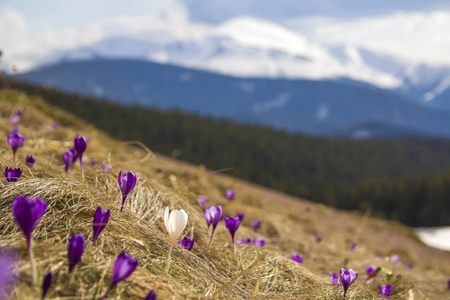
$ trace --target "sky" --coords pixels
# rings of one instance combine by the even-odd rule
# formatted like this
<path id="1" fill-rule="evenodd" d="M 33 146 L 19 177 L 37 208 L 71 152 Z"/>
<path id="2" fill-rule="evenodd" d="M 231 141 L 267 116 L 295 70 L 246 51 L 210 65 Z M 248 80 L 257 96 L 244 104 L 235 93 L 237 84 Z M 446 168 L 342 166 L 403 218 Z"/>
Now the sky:
<path id="1" fill-rule="evenodd" d="M 311 40 L 328 46 L 349 45 L 358 46 L 400 57 L 411 62 L 450 65 L 450 40 L 448 32 L 450 25 L 450 0 L 384 0 L 372 1 L 350 0 L 321 0 L 309 1 L 287 0 L 130 0 L 110 0 L 106 1 L 94 0 L 2 0 L 0 4 L 0 48 L 4 54 L 1 63 L 8 65 L 16 65 L 20 71 L 25 71 L 35 66 L 39 59 L 55 51 L 73 49 L 93 43 L 109 37 L 126 36 L 150 40 L 155 39 L 174 38 L 179 39 L 190 38 L 200 35 L 210 28 L 237 16 L 251 16 L 275 22 L 299 33 Z"/>

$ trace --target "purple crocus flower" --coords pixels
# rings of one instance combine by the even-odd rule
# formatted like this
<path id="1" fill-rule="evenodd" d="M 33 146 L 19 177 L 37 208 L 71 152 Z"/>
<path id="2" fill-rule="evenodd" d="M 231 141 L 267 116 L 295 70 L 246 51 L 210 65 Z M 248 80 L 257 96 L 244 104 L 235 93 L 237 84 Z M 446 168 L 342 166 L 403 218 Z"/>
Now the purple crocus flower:
<path id="1" fill-rule="evenodd" d="M 74 147 L 77 152 L 79 156 L 81 172 L 83 181 L 84 181 L 84 174 L 83 170 L 82 157 L 86 149 L 87 145 L 86 139 L 82 136 L 77 136 L 74 141 Z"/>
<path id="2" fill-rule="evenodd" d="M 10 118 L 11 124 L 14 126 L 18 125 L 21 119 L 21 117 L 17 115 L 11 115 Z"/>
<path id="3" fill-rule="evenodd" d="M 190 239 L 185 236 L 182 240 L 179 240 L 179 245 L 190 252 L 194 245 L 194 238 Z"/>
<path id="4" fill-rule="evenodd" d="M 27 241 L 27 245 L 28 249 L 30 248 L 31 238 L 31 234 L 40 218 L 45 214 L 47 207 L 47 202 L 40 200 L 39 196 L 34 199 L 20 196 L 15 198 L 12 204 L 12 207 L 15 218 L 16 221 L 25 236 Z"/>
<path id="5" fill-rule="evenodd" d="M 138 260 L 130 256 L 127 256 L 124 249 L 117 258 L 113 268 L 112 281 L 110 286 L 104 296 L 100 298 L 100 300 L 104 299 L 113 288 L 120 282 L 124 280 L 130 276 L 135 270 L 138 264 Z"/>
<path id="6" fill-rule="evenodd" d="M 398 266 L 399 265 L 401 264 L 400 256 L 396 254 L 394 254 L 390 256 L 390 261 Z"/>
<path id="7" fill-rule="evenodd" d="M 150 291 L 147 295 L 144 300 L 156 300 L 157 298 L 157 294 L 155 290 L 151 290 L 153 291 Z"/>
<path id="8" fill-rule="evenodd" d="M 356 242 L 352 242 L 351 244 L 351 248 L 350 246 L 351 250 L 355 250 L 357 246 L 357 243 Z"/>
<path id="9" fill-rule="evenodd" d="M 233 190 L 226 190 L 225 195 L 227 199 L 231 201 L 235 198 L 236 192 Z"/>
<path id="10" fill-rule="evenodd" d="M 14 115 L 21 116 L 22 116 L 24 111 L 22 108 L 17 108 L 14 113 L 16 114 Z"/>
<path id="11" fill-rule="evenodd" d="M 329 272 L 329 273 L 331 284 L 337 284 L 338 282 L 338 277 L 337 273 L 335 273 Z"/>
<path id="12" fill-rule="evenodd" d="M 225 225 L 227 229 L 230 233 L 232 238 L 232 243 L 234 251 L 235 253 L 235 249 L 234 238 L 235 234 L 239 227 L 240 223 L 239 217 L 238 219 L 237 217 L 235 218 L 230 216 L 225 218 Z"/>
<path id="13" fill-rule="evenodd" d="M 11 252 L 0 252 L 0 296 L 7 289 L 12 285 L 14 278 L 12 270 L 13 264 L 14 264 L 16 259 Z"/>
<path id="14" fill-rule="evenodd" d="M 265 238 L 257 238 L 253 240 L 253 242 L 254 246 L 259 247 L 264 247 L 266 242 Z"/>
<path id="15" fill-rule="evenodd" d="M 94 247 L 98 238 L 98 237 L 108 223 L 110 216 L 110 209 L 106 210 L 102 210 L 100 206 L 98 206 L 93 218 L 93 245 Z"/>
<path id="16" fill-rule="evenodd" d="M 245 213 L 241 212 L 237 212 L 236 214 L 240 221 L 241 222 L 242 222 L 245 216 Z"/>
<path id="17" fill-rule="evenodd" d="M 19 168 L 6 167 L 5 172 L 4 174 L 7 181 L 10 182 L 16 182 L 21 177 L 23 170 Z"/>
<path id="18" fill-rule="evenodd" d="M 75 162 L 79 157 L 79 155 L 76 149 L 74 148 L 76 147 L 72 147 L 68 150 L 72 153 L 72 162 L 70 163 L 75 163 Z"/>
<path id="19" fill-rule="evenodd" d="M 393 285 L 381 285 L 383 286 L 379 286 L 379 290 L 383 297 L 389 297 L 391 294 L 393 289 Z"/>
<path id="20" fill-rule="evenodd" d="M 113 170 L 111 169 L 113 169 L 111 165 L 103 164 L 101 164 L 100 169 L 101 172 L 109 172 Z"/>
<path id="21" fill-rule="evenodd" d="M 316 238 L 316 242 L 319 243 L 322 241 L 322 237 L 319 235 L 317 235 Z"/>
<path id="22" fill-rule="evenodd" d="M 298 263 L 302 264 L 304 260 L 304 255 L 295 254 L 294 253 L 291 257 L 292 260 Z"/>
<path id="23" fill-rule="evenodd" d="M 49 289 L 52 284 L 52 274 L 50 270 L 45 276 L 42 285 L 42 300 L 44 300 L 45 297 Z"/>
<path id="24" fill-rule="evenodd" d="M 406 266 L 407 269 L 412 269 L 413 267 L 414 266 L 410 263 L 406 264 Z"/>
<path id="25" fill-rule="evenodd" d="M 26 164 L 31 167 L 32 166 L 33 166 L 36 160 L 36 158 L 32 155 L 27 155 L 25 161 Z"/>
<path id="26" fill-rule="evenodd" d="M 60 124 L 58 122 L 54 122 L 52 125 L 52 128 L 55 130 L 60 128 Z"/>
<path id="27" fill-rule="evenodd" d="M 212 225 L 212 230 L 210 240 L 208 245 L 208 249 L 209 249 L 212 241 L 215 230 L 218 224 L 222 218 L 222 207 L 220 206 L 212 206 L 211 208 L 209 205 L 207 209 L 206 209 L 204 214 L 206 222 L 207 222 L 208 228 Z"/>
<path id="28" fill-rule="evenodd" d="M 73 153 L 69 150 L 63 154 L 63 162 L 65 165 L 65 170 L 67 174 L 69 170 L 69 168 L 73 162 Z"/>
<path id="29" fill-rule="evenodd" d="M 125 201 L 128 195 L 134 187 L 136 183 L 136 176 L 132 171 L 126 172 L 124 172 L 120 171 L 118 179 L 119 186 L 122 192 L 123 197 L 122 201 L 121 210 L 120 212 L 122 213 Z"/>
<path id="30" fill-rule="evenodd" d="M 244 244 L 248 245 L 251 241 L 251 239 L 250 238 L 246 239 L 244 238 L 242 238 L 237 240 L 236 239 L 235 244 Z"/>
<path id="31" fill-rule="evenodd" d="M 346 270 L 343 267 L 340 271 L 340 281 L 344 290 L 344 294 L 343 298 L 345 299 L 346 293 L 349 287 L 356 279 L 358 275 L 358 272 L 353 271 L 352 269 Z"/>
<path id="32" fill-rule="evenodd" d="M 251 226 L 252 226 L 255 232 L 257 232 L 261 225 L 261 221 L 260 220 L 256 220 L 251 222 Z"/>
<path id="33" fill-rule="evenodd" d="M 448 279 L 447 284 L 447 289 L 450 290 L 450 279 Z"/>
<path id="34" fill-rule="evenodd" d="M 201 206 L 204 206 L 208 201 L 209 200 L 207 196 L 202 195 L 200 196 L 199 196 L 198 200 Z"/>
<path id="35" fill-rule="evenodd" d="M 23 145 L 25 138 L 24 136 L 18 133 L 12 133 L 7 136 L 7 141 L 13 152 L 13 161 L 15 161 L 15 157 L 17 149 Z"/>
<path id="36" fill-rule="evenodd" d="M 76 265 L 81 261 L 81 258 L 84 252 L 85 244 L 85 239 L 83 234 L 73 234 L 69 241 L 68 248 L 69 271 L 69 273 L 71 273 Z"/>
<path id="37" fill-rule="evenodd" d="M 26 239 L 27 243 L 27 247 L 30 259 L 30 263 L 33 277 L 33 282 L 35 283 L 37 279 L 37 276 L 32 257 L 31 250 L 31 236 L 34 229 L 37 223 L 40 219 L 45 213 L 47 208 L 47 202 L 40 200 L 39 196 L 34 199 L 20 196 L 16 197 L 12 203 L 12 208 L 15 219 L 17 223 L 21 229 Z"/>
<path id="38" fill-rule="evenodd" d="M 378 267 L 373 265 L 369 265 L 366 267 L 366 271 L 368 275 L 372 274 Z"/>

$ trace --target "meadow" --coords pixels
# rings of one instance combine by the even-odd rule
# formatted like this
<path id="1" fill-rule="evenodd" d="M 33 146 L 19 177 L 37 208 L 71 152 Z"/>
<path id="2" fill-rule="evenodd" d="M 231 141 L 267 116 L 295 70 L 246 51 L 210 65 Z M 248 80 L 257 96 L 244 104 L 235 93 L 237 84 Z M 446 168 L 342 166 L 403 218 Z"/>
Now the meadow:
<path id="1" fill-rule="evenodd" d="M 411 228 L 397 222 L 373 218 L 369 209 L 365 213 L 343 211 L 281 193 L 222 174 L 223 170 L 210 170 L 201 165 L 195 165 L 175 160 L 152 152 L 152 145 L 145 145 L 139 141 L 117 140 L 68 112 L 52 106 L 43 99 L 16 90 L 4 89 L 0 91 L 0 164 L 3 169 L 11 167 L 24 169 L 16 182 L 1 181 L 0 198 L 0 249 L 15 254 L 11 266 L 14 282 L 2 290 L 6 299 L 41 299 L 41 285 L 47 272 L 51 271 L 53 278 L 46 299 L 100 299 L 111 285 L 113 264 L 122 251 L 138 260 L 137 268 L 127 279 L 114 286 L 105 299 L 142 299 L 154 289 L 160 299 L 343 299 L 343 290 L 340 284 L 331 282 L 329 272 L 339 274 L 340 268 L 357 270 L 359 276 L 349 288 L 345 299 L 383 299 L 378 286 L 393 285 L 393 290 L 388 299 L 449 299 L 450 253 L 428 247 L 419 241 Z M 26 241 L 14 217 L 11 203 L 19 196 L 38 198 L 47 203 L 46 212 L 39 221 L 32 236 L 32 250 L 38 277 L 34 284 Z M 223 217 L 236 216 L 239 211 L 245 214 L 236 233 L 236 239 L 265 239 L 265 245 L 260 247 L 252 243 L 233 245 L 223 221 L 219 221 L 209 250 L 210 233 L 204 215 L 205 207 L 198 202 L 201 195 L 209 197 L 206 205 L 223 207 Z M 168 262 L 169 239 L 164 220 L 165 208 L 185 210 L 188 216 L 187 225 L 180 237 L 194 238 L 195 244 L 190 252 L 176 244 L 172 250 L 170 268 Z M 83 156 L 84 180 L 78 162 L 66 173 L 62 156 L 72 146 L 77 135 L 87 137 L 87 146 Z M 12 132 L 11 117 L 18 108 L 24 109 L 18 125 L 19 133 L 25 136 L 24 145 L 17 150 L 15 163 L 6 136 Z M 68 247 L 72 234 L 84 234 L 86 245 L 81 260 L 69 274 Z M 98 206 L 111 211 L 110 220 L 93 247 L 93 216 Z M 136 185 L 128 195 L 121 214 L 122 193 L 118 183 L 119 171 L 136 173 Z M 376 276 L 368 283 L 367 266 L 376 266 Z M 31 166 L 24 163 L 27 155 L 36 156 L 36 162 Z M 230 201 L 225 195 L 226 190 L 235 190 L 236 196 Z M 260 220 L 261 226 L 257 231 L 251 226 L 254 220 Z M 303 255 L 302 263 L 291 258 Z"/>

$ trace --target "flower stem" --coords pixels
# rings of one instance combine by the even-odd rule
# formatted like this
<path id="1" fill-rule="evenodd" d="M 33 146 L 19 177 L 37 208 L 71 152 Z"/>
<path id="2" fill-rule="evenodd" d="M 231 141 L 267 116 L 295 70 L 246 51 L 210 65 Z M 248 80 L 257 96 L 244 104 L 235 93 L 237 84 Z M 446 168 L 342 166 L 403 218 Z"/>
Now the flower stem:
<path id="1" fill-rule="evenodd" d="M 215 229 L 214 227 L 212 230 L 212 231 L 210 239 L 207 250 L 211 249 L 210 248 L 210 247 L 213 237 Z"/>
<path id="2" fill-rule="evenodd" d="M 35 285 L 37 281 L 37 274 L 35 266 L 34 261 L 33 253 L 31 249 L 31 241 L 27 243 L 29 256 L 30 258 L 30 263 L 32 275 L 33 283 Z"/>
<path id="3" fill-rule="evenodd" d="M 235 256 L 236 254 L 236 249 L 234 239 L 234 237 L 232 237 L 233 250 L 234 254 Z"/>
<path id="4" fill-rule="evenodd" d="M 112 289 L 113 287 L 114 286 L 110 286 L 104 295 L 100 298 L 99 299 L 99 300 L 103 300 L 109 293 Z"/>
<path id="5" fill-rule="evenodd" d="M 80 155 L 80 166 L 82 178 L 82 179 L 84 183 L 84 172 L 83 167 L 82 158 Z"/>
<path id="6" fill-rule="evenodd" d="M 15 162 L 15 151 L 13 154 L 13 162 Z"/>
<path id="7" fill-rule="evenodd" d="M 168 260 L 166 268 L 166 272 L 168 273 L 170 268 L 171 262 L 171 254 L 173 246 L 174 245 L 170 245 L 170 247 L 168 253 Z"/>

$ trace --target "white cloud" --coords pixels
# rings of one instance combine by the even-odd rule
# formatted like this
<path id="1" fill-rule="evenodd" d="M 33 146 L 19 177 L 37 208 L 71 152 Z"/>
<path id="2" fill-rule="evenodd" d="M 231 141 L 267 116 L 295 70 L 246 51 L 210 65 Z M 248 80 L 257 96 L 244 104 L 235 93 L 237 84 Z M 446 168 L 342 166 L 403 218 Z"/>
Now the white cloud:
<path id="1" fill-rule="evenodd" d="M 423 13 L 418 12 L 410 13 L 399 12 L 390 15 L 348 20 L 322 18 L 293 19 L 286 22 L 288 26 L 307 36 L 324 44 L 333 45 L 351 44 L 368 48 L 377 51 L 401 57 L 414 62 L 425 62 L 435 64 L 450 64 L 450 41 L 449 37 L 450 19 L 450 11 L 433 11 L 435 12 Z"/>
<path id="2" fill-rule="evenodd" d="M 22 14 L 15 10 L 10 8 L 4 8 L 0 10 L 0 39 L 1 43 L 0 47 L 4 54 L 3 60 L 4 64 L 3 67 L 10 68 L 13 64 L 21 72 L 28 70 L 34 66 L 37 60 L 49 54 L 51 51 L 69 49 L 80 46 L 89 44 L 99 40 L 103 37 L 103 27 L 98 23 L 87 24 L 84 28 L 80 29 L 72 27 L 67 27 L 55 29 L 45 25 L 40 28 L 31 30 L 27 24 L 26 20 Z"/>

